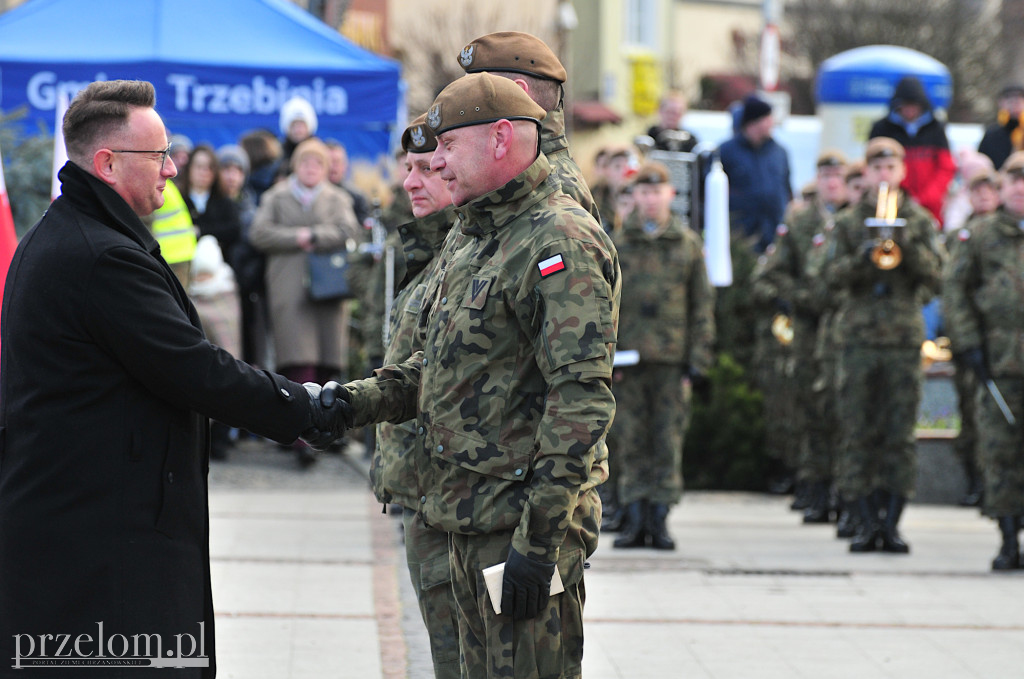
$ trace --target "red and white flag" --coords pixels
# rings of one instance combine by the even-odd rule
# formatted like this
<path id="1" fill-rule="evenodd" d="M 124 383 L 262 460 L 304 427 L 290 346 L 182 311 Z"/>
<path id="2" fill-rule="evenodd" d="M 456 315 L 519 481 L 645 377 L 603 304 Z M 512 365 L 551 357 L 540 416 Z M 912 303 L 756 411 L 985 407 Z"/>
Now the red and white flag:
<path id="1" fill-rule="evenodd" d="M 2 156 L 0 158 L 0 300 L 2 300 L 4 282 L 17 245 L 17 239 L 14 222 L 6 187 L 3 170 Z"/>
<path id="2" fill-rule="evenodd" d="M 51 181 L 51 201 L 61 195 L 60 181 L 58 177 L 58 172 L 68 160 L 62 129 L 62 121 L 69 104 L 67 92 L 61 91 L 58 96 L 55 109 L 54 148 Z"/>
<path id="3" fill-rule="evenodd" d="M 565 265 L 561 254 L 557 254 L 538 263 L 538 267 L 542 278 L 546 277 L 552 274 L 556 273 L 565 269 Z"/>

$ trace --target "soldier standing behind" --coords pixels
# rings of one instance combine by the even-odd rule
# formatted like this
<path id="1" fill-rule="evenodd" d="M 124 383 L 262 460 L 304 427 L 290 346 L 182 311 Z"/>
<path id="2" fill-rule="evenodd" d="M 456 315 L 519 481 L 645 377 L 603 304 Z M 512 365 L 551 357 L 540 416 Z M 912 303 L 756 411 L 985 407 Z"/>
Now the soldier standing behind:
<path id="1" fill-rule="evenodd" d="M 452 593 L 447 533 L 428 526 L 418 511 L 424 490 L 420 488 L 421 469 L 429 460 L 422 453 L 414 421 L 399 424 L 381 423 L 377 428 L 378 444 L 371 459 L 370 476 L 375 495 L 383 504 L 397 503 L 403 507 L 404 541 L 409 572 L 428 634 L 436 679 L 457 679 L 460 675 L 458 627 L 454 597 Z M 401 239 L 400 256 L 395 257 L 394 285 L 396 290 L 389 320 L 389 338 L 383 358 L 384 364 L 402 361 L 421 347 L 417 330 L 419 314 L 423 307 L 431 265 L 455 219 L 451 198 L 444 181 L 430 167 L 431 156 L 437 145 L 436 138 L 421 114 L 402 135 L 402 147 L 407 153 L 404 159 L 408 172 L 403 184 L 410 197 L 415 219 L 398 227 L 397 234 Z"/>
<path id="2" fill-rule="evenodd" d="M 837 371 L 838 409 L 842 439 L 837 484 L 845 501 L 853 504 L 861 523 L 849 547 L 852 552 L 882 551 L 908 553 L 910 548 L 901 538 L 896 527 L 914 483 L 916 444 L 914 429 L 922 386 L 920 347 L 925 335 L 919 300 L 938 292 L 942 259 L 931 215 L 897 188 L 905 173 L 903 147 L 891 138 L 880 137 L 870 140 L 866 153 L 865 181 L 868 189 L 864 199 L 838 217 L 824 274 L 832 292 L 840 297 L 835 324 L 843 342 Z M 878 213 L 879 186 L 884 181 L 890 188 L 886 216 L 905 220 L 905 226 L 893 227 L 891 236 L 902 257 L 876 261 L 884 234 L 865 224 Z"/>
<path id="3" fill-rule="evenodd" d="M 650 546 L 667 551 L 676 548 L 666 529 L 666 520 L 670 506 L 679 502 L 683 488 L 681 461 L 684 435 L 689 413 L 689 380 L 702 387 L 713 361 L 714 321 L 714 291 L 707 277 L 700 238 L 669 210 L 675 194 L 665 165 L 651 162 L 640 169 L 632 181 L 637 207 L 615 239 L 622 269 L 622 289 L 631 301 L 620 312 L 619 351 L 638 351 L 639 364 L 615 369 L 614 397 L 622 406 L 613 425 L 614 438 L 620 446 L 615 452 L 619 498 L 625 509 L 625 523 L 613 546 L 617 548 Z"/>
<path id="4" fill-rule="evenodd" d="M 977 423 L 975 403 L 975 394 L 979 386 L 977 378 L 970 366 L 963 362 L 964 355 L 956 345 L 952 345 L 954 367 L 954 385 L 957 393 L 961 424 L 959 432 L 954 442 L 954 450 L 963 467 L 967 483 L 967 491 L 959 503 L 963 506 L 979 506 L 983 493 L 982 481 L 977 458 Z M 968 196 L 971 212 L 966 221 L 953 237 L 947 238 L 946 243 L 951 262 L 956 259 L 956 252 L 961 244 L 968 241 L 975 226 L 999 208 L 1001 182 L 1000 175 L 992 169 L 983 167 L 967 178 Z M 947 333 L 952 332 L 947 328 L 955 321 L 946 314 Z"/>
<path id="5" fill-rule="evenodd" d="M 424 348 L 399 365 L 385 366 L 367 380 L 325 387 L 325 403 L 336 397 L 346 402 L 350 423 L 402 422 L 415 417 L 419 444 L 430 460 L 421 476 L 420 510 L 428 526 L 448 532 L 453 585 L 457 606 L 464 678 L 580 677 L 583 647 L 584 560 L 596 549 L 601 509 L 596 486 L 602 480 L 596 455 L 614 415 L 611 376 L 620 294 L 619 268 L 614 246 L 592 216 L 562 192 L 546 158 L 537 151 L 543 110 L 511 81 L 480 72 L 456 80 L 439 94 L 426 118 L 439 141 L 430 166 L 447 182 L 458 217 L 430 276 L 418 328 Z M 505 562 L 499 614 L 494 613 L 480 570 Z M 565 592 L 550 597 L 550 584 L 557 567 Z"/>
<path id="6" fill-rule="evenodd" d="M 790 321 L 792 330 L 793 380 L 796 402 L 793 429 L 798 440 L 797 486 L 807 489 L 808 497 L 803 519 L 804 523 L 821 523 L 829 521 L 833 454 L 833 446 L 828 428 L 824 426 L 818 410 L 822 394 L 814 392 L 813 386 L 820 373 L 820 367 L 814 356 L 822 302 L 808 268 L 811 251 L 823 245 L 826 232 L 832 229 L 837 211 L 845 205 L 845 158 L 838 151 L 826 151 L 817 159 L 816 194 L 812 201 L 788 215 L 785 225 L 777 230 L 774 249 L 770 249 L 763 267 L 755 278 L 754 285 L 772 299 L 774 308 Z"/>
<path id="7" fill-rule="evenodd" d="M 553 51 L 540 39 L 530 34 L 512 31 L 493 33 L 480 37 L 466 45 L 458 57 L 459 64 L 468 73 L 486 72 L 513 80 L 546 112 L 542 125 L 540 151 L 547 157 L 553 168 L 553 174 L 561 181 L 563 190 L 601 223 L 601 215 L 580 169 L 570 154 L 565 133 L 563 98 L 563 86 L 567 78 L 566 71 Z"/>
<path id="8" fill-rule="evenodd" d="M 1010 424 L 992 395 L 985 389 L 977 390 L 976 407 L 979 445 L 978 452 L 984 479 L 982 513 L 997 520 L 1002 537 L 1002 547 L 990 566 L 996 571 L 1021 569 L 1018 536 L 1024 511 L 1024 434 L 1020 423 L 1024 416 L 1024 352 L 1021 338 L 1024 331 L 1024 183 L 1024 152 L 1016 152 L 1008 158 L 1002 169 L 1002 208 L 977 224 L 957 246 L 944 278 L 944 303 L 950 326 L 950 337 L 962 358 L 983 385 L 991 380 L 1005 399 L 1017 423 Z"/>

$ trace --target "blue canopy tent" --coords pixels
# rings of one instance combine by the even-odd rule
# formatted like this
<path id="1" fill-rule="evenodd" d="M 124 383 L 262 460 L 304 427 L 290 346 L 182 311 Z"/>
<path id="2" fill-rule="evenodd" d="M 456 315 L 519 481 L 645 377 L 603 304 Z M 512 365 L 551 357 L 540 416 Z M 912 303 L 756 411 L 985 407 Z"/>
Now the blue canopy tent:
<path id="1" fill-rule="evenodd" d="M 400 65 L 361 49 L 288 0 L 103 0 L 102 4 L 72 0 L 32 0 L 0 16 L 0 109 L 7 111 L 28 105 L 27 134 L 36 133 L 40 122 L 53 129 L 58 92 L 72 95 L 91 81 L 105 79 L 138 79 L 151 81 L 157 90 L 157 108 L 170 131 L 216 146 L 236 141 L 241 134 L 261 126 L 279 134 L 279 111 L 283 103 L 296 94 L 311 101 L 320 119 L 317 137 L 341 140 L 352 156 L 374 159 L 390 149 L 390 135 L 398 117 Z"/>

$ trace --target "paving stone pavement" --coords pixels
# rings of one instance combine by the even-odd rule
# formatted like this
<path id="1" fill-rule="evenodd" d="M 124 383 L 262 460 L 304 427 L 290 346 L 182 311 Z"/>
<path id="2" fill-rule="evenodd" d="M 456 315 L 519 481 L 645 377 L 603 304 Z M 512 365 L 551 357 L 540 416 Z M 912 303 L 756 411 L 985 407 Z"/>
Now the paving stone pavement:
<path id="1" fill-rule="evenodd" d="M 996 527 L 974 510 L 948 506 L 910 504 L 905 513 L 902 530 L 913 550 L 909 556 L 878 554 L 851 555 L 830 526 L 803 526 L 784 497 L 739 493 L 689 492 L 669 518 L 678 551 L 614 550 L 606 536 L 587 571 L 585 678 L 590 679 L 641 679 L 660 677 L 727 679 L 818 678 L 982 679 L 1024 676 L 1024 572 L 991 574 L 988 564 L 999 547 Z M 211 470 L 211 543 L 220 677 L 255 679 L 355 678 L 424 679 L 432 676 L 427 645 L 407 575 L 397 518 L 382 515 L 368 490 L 361 448 L 353 443 L 344 455 L 325 454 L 312 469 L 299 470 L 290 454 L 266 443 L 245 441 L 227 462 L 215 462 Z"/>

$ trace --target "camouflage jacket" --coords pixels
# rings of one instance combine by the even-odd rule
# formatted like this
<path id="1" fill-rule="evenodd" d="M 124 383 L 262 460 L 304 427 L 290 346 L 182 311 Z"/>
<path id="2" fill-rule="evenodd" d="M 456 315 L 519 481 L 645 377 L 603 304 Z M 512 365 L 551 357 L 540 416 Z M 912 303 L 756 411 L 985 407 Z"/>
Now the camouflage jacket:
<path id="1" fill-rule="evenodd" d="M 388 343 L 383 359 L 385 365 L 402 361 L 421 348 L 418 321 L 422 308 L 432 264 L 455 220 L 454 206 L 398 227 L 397 233 L 403 245 L 395 259 L 395 294 L 391 309 Z M 371 460 L 370 477 L 372 487 L 377 499 L 384 503 L 396 502 L 411 509 L 419 509 L 419 478 L 422 472 L 421 468 L 428 459 L 417 439 L 415 421 L 411 420 L 402 424 L 380 423 L 377 430 L 377 447 Z"/>
<path id="2" fill-rule="evenodd" d="M 809 262 L 815 250 L 823 252 L 826 232 L 831 231 L 835 223 L 835 214 L 830 212 L 825 205 L 817 200 L 787 215 L 787 221 L 777 229 L 772 251 L 768 253 L 764 266 L 758 277 L 761 283 L 770 288 L 770 296 L 783 299 L 791 303 L 797 315 L 816 317 L 822 312 L 821 306 L 825 297 L 824 282 L 819 275 L 813 275 L 815 271 Z"/>
<path id="3" fill-rule="evenodd" d="M 845 342 L 855 342 L 864 346 L 880 346 L 919 347 L 924 339 L 924 326 L 920 307 L 924 292 L 935 294 L 939 291 L 943 254 L 938 242 L 934 220 L 929 212 L 901 192 L 898 207 L 898 217 L 906 220 L 906 226 L 893 228 L 893 238 L 902 251 L 902 263 L 890 270 L 881 270 L 867 258 L 872 246 L 878 242 L 880 229 L 867 227 L 864 220 L 874 217 L 876 208 L 874 196 L 869 196 L 862 202 L 841 213 L 837 219 L 826 257 L 824 276 L 832 294 L 839 295 L 835 329 Z"/>
<path id="4" fill-rule="evenodd" d="M 942 299 L 947 328 L 952 345 L 960 350 L 982 347 L 990 370 L 996 377 L 1019 377 L 1024 375 L 1024 237 L 1023 220 L 1012 216 L 1001 207 L 996 213 L 988 215 L 973 223 L 965 238 L 955 246 L 951 260 L 945 269 Z"/>
<path id="5" fill-rule="evenodd" d="M 713 363 L 714 321 L 714 291 L 707 276 L 700 237 L 674 213 L 662 232 L 645 233 L 644 222 L 638 211 L 634 211 L 615 238 L 621 266 L 623 290 L 629 301 L 620 311 L 619 337 L 618 348 L 622 350 L 638 350 L 642 362 L 687 365 L 705 375 Z"/>
<path id="6" fill-rule="evenodd" d="M 384 266 L 385 258 L 382 254 L 380 260 L 374 263 L 369 273 L 369 283 L 362 301 L 361 316 L 360 320 L 366 354 L 368 358 L 375 359 L 384 356 L 383 333 L 386 301 L 385 296 L 386 270 Z M 382 220 L 389 234 L 385 242 L 385 253 L 388 247 L 394 247 L 396 255 L 396 275 L 394 282 L 396 289 L 402 277 L 402 238 L 395 232 L 398 226 L 412 222 L 415 218 L 412 214 L 410 201 L 402 186 L 394 188 L 392 202 L 383 212 Z"/>
<path id="7" fill-rule="evenodd" d="M 585 488 L 592 482 L 596 460 L 615 410 L 610 384 L 621 286 L 618 259 L 613 245 L 591 216 L 562 192 L 542 154 L 529 168 L 505 185 L 456 210 L 460 219 L 448 238 L 431 275 L 420 325 L 424 350 L 399 365 L 384 366 L 370 379 L 344 385 L 358 425 L 379 421 L 401 422 L 415 417 L 419 441 L 432 460 L 422 480 L 421 510 L 427 523 L 441 530 L 469 535 L 514 530 L 513 546 L 522 553 L 553 562 Z"/>
<path id="8" fill-rule="evenodd" d="M 560 108 L 553 111 L 548 112 L 544 119 L 541 133 L 540 150 L 547 157 L 553 168 L 553 174 L 561 181 L 562 191 L 571 197 L 601 224 L 601 214 L 580 169 L 570 154 L 565 134 L 564 111 Z"/>

